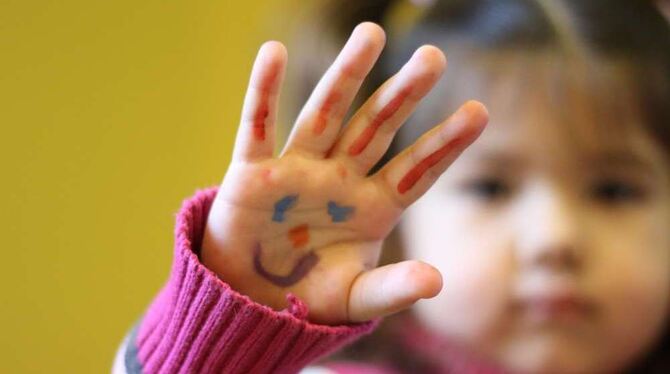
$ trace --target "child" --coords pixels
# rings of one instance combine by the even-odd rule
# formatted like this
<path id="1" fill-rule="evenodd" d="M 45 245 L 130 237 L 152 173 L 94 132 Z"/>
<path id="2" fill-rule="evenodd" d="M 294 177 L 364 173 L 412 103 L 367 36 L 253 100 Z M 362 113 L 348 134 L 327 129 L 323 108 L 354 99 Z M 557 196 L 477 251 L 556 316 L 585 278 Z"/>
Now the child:
<path id="1" fill-rule="evenodd" d="M 403 43 L 394 45 L 383 66 L 398 72 L 378 88 L 342 127 L 347 110 L 383 48 L 385 33 L 373 23 L 360 24 L 307 101 L 281 154 L 273 158 L 277 99 L 287 60 L 284 46 L 273 41 L 262 46 L 252 72 L 232 162 L 220 187 L 199 192 L 185 203 L 177 218 L 175 257 L 170 279 L 126 340 L 117 359 L 119 372 L 294 372 L 372 330 L 385 317 L 419 302 L 411 314 L 380 329 L 382 339 L 371 339 L 373 365 L 325 364 L 336 372 L 496 372 L 583 373 L 667 370 L 665 336 L 670 294 L 670 194 L 669 133 L 670 45 L 667 24 L 650 3 L 627 1 L 573 1 L 471 0 L 438 2 L 427 9 Z M 406 260 L 378 267 L 381 245 L 402 214 L 413 202 L 399 227 Z M 339 1 L 336 15 L 353 14 L 352 20 L 380 19 L 364 12 L 387 8 L 394 3 L 375 1 L 367 8 Z M 437 81 L 447 64 L 439 48 L 427 45 L 419 48 L 399 70 L 395 68 L 413 46 L 428 42 L 451 52 L 446 82 Z M 394 138 L 389 161 L 371 172 Z M 474 144 L 488 120 L 487 109 L 470 97 L 486 102 L 492 123 Z M 435 84 L 409 124 L 401 126 Z M 464 100 L 454 114 L 441 120 Z"/>

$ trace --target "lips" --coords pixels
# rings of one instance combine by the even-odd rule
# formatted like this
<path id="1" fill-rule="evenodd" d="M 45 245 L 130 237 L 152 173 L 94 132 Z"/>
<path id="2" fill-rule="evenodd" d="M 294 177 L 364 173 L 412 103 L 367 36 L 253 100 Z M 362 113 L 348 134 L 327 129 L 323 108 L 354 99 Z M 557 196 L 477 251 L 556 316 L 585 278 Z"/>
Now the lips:
<path id="1" fill-rule="evenodd" d="M 548 313 L 562 313 L 574 311 L 586 310 L 587 304 L 585 301 L 580 298 L 573 296 L 557 295 L 555 296 L 540 296 L 526 299 L 523 302 L 527 308 L 531 308 L 545 311 Z"/>
<path id="2" fill-rule="evenodd" d="M 552 291 L 527 296 L 519 299 L 519 305 L 524 314 L 533 321 L 538 322 L 558 321 L 565 322 L 574 322 L 587 319 L 591 317 L 595 310 L 595 306 L 593 302 L 573 291 Z"/>

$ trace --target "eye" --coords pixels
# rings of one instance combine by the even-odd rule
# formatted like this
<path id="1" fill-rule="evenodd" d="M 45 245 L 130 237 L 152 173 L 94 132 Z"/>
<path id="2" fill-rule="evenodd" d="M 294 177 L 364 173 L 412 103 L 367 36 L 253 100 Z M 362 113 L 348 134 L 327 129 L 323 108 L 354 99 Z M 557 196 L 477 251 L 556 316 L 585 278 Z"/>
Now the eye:
<path id="1" fill-rule="evenodd" d="M 466 193 L 475 197 L 476 198 L 487 201 L 491 201 L 501 199 L 508 195 L 511 189 L 509 185 L 499 178 L 490 177 L 481 178 L 472 180 L 464 184 L 463 189 Z"/>
<path id="2" fill-rule="evenodd" d="M 614 179 L 602 179 L 594 184 L 591 189 L 591 194 L 597 201 L 608 204 L 617 204 L 637 201 L 643 199 L 646 195 L 645 189 L 633 183 L 622 180 Z"/>

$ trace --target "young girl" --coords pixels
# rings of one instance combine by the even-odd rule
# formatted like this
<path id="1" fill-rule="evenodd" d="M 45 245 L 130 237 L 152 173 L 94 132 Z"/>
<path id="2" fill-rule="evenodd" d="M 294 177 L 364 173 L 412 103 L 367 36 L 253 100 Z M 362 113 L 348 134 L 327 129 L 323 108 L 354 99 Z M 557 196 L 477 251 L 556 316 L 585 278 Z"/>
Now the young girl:
<path id="1" fill-rule="evenodd" d="M 232 160 L 221 187 L 201 191 L 185 202 L 177 218 L 175 256 L 170 279 L 120 348 L 115 367 L 119 372 L 142 373 L 294 372 L 376 328 L 381 318 L 416 304 L 411 314 L 397 314 L 347 357 L 367 360 L 366 365 L 342 361 L 323 363 L 333 372 L 520 372 L 537 373 L 668 372 L 666 327 L 670 297 L 670 132 L 670 38 L 667 24 L 650 2 L 637 1 L 574 1 L 471 0 L 437 2 L 424 11 L 402 43 L 393 44 L 373 77 L 396 71 L 345 121 L 346 113 L 382 51 L 386 35 L 373 22 L 358 25 L 305 104 L 282 152 L 273 157 L 278 96 L 287 62 L 285 47 L 274 41 L 262 46 L 253 69 Z M 392 1 L 339 2 L 333 4 L 331 20 L 342 19 L 340 30 L 360 21 L 392 19 L 399 6 Z M 399 230 L 387 244 L 410 259 L 378 267 L 381 246 L 404 212 Z M 447 65 L 441 49 L 451 53 L 446 80 L 438 80 Z M 387 161 L 374 168 L 390 146 Z M 482 134 L 490 113 L 491 123 Z"/>

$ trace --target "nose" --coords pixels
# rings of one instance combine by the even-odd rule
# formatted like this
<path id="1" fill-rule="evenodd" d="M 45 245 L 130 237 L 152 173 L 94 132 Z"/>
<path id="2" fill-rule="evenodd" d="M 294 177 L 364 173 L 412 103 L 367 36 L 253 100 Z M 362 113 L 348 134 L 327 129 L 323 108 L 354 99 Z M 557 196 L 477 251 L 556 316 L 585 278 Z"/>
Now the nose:
<path id="1" fill-rule="evenodd" d="M 520 266 L 527 268 L 538 268 L 551 271 L 572 273 L 577 272 L 582 268 L 584 251 L 580 242 L 580 231 L 581 225 L 578 212 L 575 206 L 566 195 L 552 185 L 538 183 L 528 188 L 520 202 L 516 213 L 517 221 L 517 231 L 516 249 Z"/>

